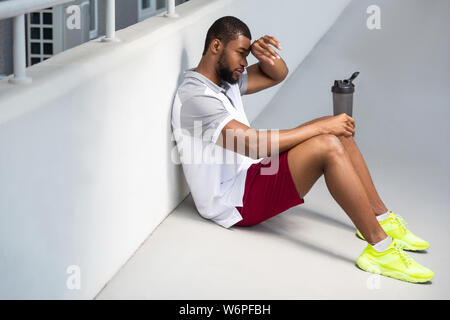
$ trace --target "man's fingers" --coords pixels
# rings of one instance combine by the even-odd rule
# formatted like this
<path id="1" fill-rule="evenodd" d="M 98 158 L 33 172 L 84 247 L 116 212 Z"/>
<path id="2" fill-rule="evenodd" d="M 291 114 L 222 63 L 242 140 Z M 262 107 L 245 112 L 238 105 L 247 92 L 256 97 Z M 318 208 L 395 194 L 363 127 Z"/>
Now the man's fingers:
<path id="1" fill-rule="evenodd" d="M 256 48 L 257 53 L 258 53 L 272 59 L 277 59 L 270 53 L 271 52 L 263 48 L 260 49 Z"/>
<path id="2" fill-rule="evenodd" d="M 270 37 L 270 43 L 274 45 L 277 49 L 282 50 L 281 46 L 278 40 L 274 37 Z"/>
<path id="3" fill-rule="evenodd" d="M 353 136 L 353 131 L 352 131 L 348 129 L 346 131 L 346 136 L 349 137 Z"/>
<path id="4" fill-rule="evenodd" d="M 266 61 L 267 62 L 272 65 L 274 64 L 273 59 L 272 60 L 271 55 L 266 53 L 265 51 L 261 50 L 255 50 L 253 54 L 257 59 Z"/>
<path id="5" fill-rule="evenodd" d="M 270 47 L 271 46 L 263 42 L 259 44 L 259 45 L 267 56 L 272 57 L 275 59 L 279 57 L 279 55 Z"/>
<path id="6" fill-rule="evenodd" d="M 276 47 L 277 49 L 282 50 L 282 48 L 279 41 L 274 37 L 273 36 L 265 35 L 263 38 L 268 42 Z"/>
<path id="7" fill-rule="evenodd" d="M 275 56 L 280 56 L 267 44 L 271 44 L 275 47 L 280 50 L 282 50 L 282 48 L 278 40 L 275 38 L 271 36 L 266 35 L 263 37 L 259 39 L 263 40 L 261 42 L 263 47 L 269 50 L 271 50 L 271 53 Z"/>
<path id="8" fill-rule="evenodd" d="M 348 116 L 348 118 L 354 125 L 355 121 L 352 117 Z"/>
<path id="9" fill-rule="evenodd" d="M 270 36 L 266 35 L 256 40 L 252 45 L 252 50 L 253 54 L 257 56 L 260 60 L 264 60 L 274 66 L 274 59 L 281 58 L 276 52 L 270 45 L 271 43 L 275 48 L 281 49 L 281 45 L 279 44 L 278 40 Z"/>
<path id="10" fill-rule="evenodd" d="M 266 49 L 272 51 L 270 52 L 276 56 L 278 56 L 278 54 L 271 48 L 269 44 L 271 44 L 278 49 L 280 49 L 280 46 L 278 40 L 277 40 L 273 37 L 269 36 L 265 36 L 264 39 L 264 46 Z"/>
<path id="11" fill-rule="evenodd" d="M 353 136 L 354 130 L 351 126 L 350 126 L 346 126 L 346 130 L 349 131 Z"/>
<path id="12" fill-rule="evenodd" d="M 275 58 L 277 58 L 280 56 L 270 47 L 271 46 L 265 43 L 263 47 L 268 51 L 269 51 L 271 55 Z"/>

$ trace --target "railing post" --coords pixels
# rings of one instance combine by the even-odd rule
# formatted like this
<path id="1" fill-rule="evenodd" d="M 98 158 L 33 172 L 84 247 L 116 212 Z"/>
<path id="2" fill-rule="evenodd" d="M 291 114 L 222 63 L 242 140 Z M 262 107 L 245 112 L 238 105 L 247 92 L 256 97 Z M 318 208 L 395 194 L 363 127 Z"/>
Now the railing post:
<path id="1" fill-rule="evenodd" d="M 115 37 L 115 0 L 106 0 L 106 32 L 105 36 L 100 40 L 103 42 L 107 42 L 118 41 L 120 40 Z"/>
<path id="2" fill-rule="evenodd" d="M 179 16 L 179 15 L 175 13 L 175 0 L 167 0 L 167 4 L 168 10 L 164 15 L 165 17 L 174 18 L 180 17 Z"/>
<path id="3" fill-rule="evenodd" d="M 32 79 L 26 76 L 26 66 L 25 35 L 25 25 L 24 14 L 16 16 L 13 20 L 13 66 L 14 76 L 7 81 L 15 84 L 32 83 Z"/>

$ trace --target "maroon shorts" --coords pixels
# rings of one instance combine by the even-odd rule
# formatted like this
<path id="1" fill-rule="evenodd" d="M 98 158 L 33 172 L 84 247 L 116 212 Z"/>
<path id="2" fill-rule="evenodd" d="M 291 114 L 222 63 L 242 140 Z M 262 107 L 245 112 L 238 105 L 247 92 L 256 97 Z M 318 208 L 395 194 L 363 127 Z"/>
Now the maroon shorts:
<path id="1" fill-rule="evenodd" d="M 237 226 L 249 226 L 257 224 L 283 212 L 294 206 L 304 203 L 304 199 L 299 196 L 289 169 L 287 157 L 288 151 L 279 154 L 278 169 L 276 171 L 276 164 L 272 164 L 272 170 L 274 174 L 261 174 L 261 168 L 267 167 L 271 167 L 271 162 L 264 164 L 264 160 L 258 163 L 254 163 L 248 168 L 245 185 L 245 190 L 243 198 L 243 207 L 236 207 L 244 219 L 235 224 Z"/>

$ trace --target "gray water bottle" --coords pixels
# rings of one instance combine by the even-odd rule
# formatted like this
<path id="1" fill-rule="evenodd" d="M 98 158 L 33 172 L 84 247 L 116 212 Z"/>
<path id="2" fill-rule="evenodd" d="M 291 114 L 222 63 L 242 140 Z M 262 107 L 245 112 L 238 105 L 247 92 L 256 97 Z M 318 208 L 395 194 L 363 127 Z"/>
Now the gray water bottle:
<path id="1" fill-rule="evenodd" d="M 355 85 L 351 82 L 358 76 L 359 72 L 354 72 L 350 78 L 345 80 L 335 80 L 334 85 L 330 88 L 333 93 L 333 111 L 334 115 L 338 115 L 342 113 L 345 113 L 351 117 L 352 117 L 353 97 L 354 89 Z"/>

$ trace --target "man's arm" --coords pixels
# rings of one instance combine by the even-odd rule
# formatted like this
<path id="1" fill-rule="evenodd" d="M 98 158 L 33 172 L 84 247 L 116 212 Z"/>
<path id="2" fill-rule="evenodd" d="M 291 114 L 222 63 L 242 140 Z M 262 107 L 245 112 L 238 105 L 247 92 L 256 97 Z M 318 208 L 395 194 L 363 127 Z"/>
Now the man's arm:
<path id="1" fill-rule="evenodd" d="M 247 68 L 248 80 L 248 84 L 246 94 L 251 94 L 273 86 L 283 81 L 286 77 L 289 71 L 287 66 L 283 59 L 268 45 L 271 44 L 281 50 L 281 46 L 276 38 L 267 35 L 266 36 L 255 41 L 252 45 L 252 54 L 260 61 L 252 65 Z"/>
<path id="2" fill-rule="evenodd" d="M 281 130 L 256 130 L 236 120 L 230 120 L 223 128 L 217 140 L 216 144 L 230 150 L 244 155 L 253 159 L 257 159 L 265 157 L 269 157 L 273 154 L 281 153 L 288 150 L 312 137 L 323 133 L 321 128 L 315 124 L 309 124 L 291 129 Z"/>
<path id="3" fill-rule="evenodd" d="M 259 62 L 252 65 L 247 68 L 248 80 L 248 84 L 246 92 L 243 94 L 252 94 L 271 87 L 276 85 L 283 81 L 286 77 L 289 71 L 284 61 L 280 58 L 272 65 L 266 62 Z"/>

